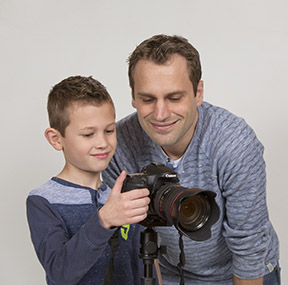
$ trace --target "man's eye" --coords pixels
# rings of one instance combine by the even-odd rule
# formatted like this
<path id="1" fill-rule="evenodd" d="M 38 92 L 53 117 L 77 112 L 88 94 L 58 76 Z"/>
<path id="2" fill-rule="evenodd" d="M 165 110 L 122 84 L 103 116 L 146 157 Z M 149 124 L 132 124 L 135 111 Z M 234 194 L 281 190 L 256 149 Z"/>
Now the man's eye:
<path id="1" fill-rule="evenodd" d="M 152 98 L 142 98 L 142 102 L 146 103 L 150 103 L 154 101 L 154 99 Z"/>
<path id="2" fill-rule="evenodd" d="M 182 97 L 170 97 L 169 100 L 173 102 L 179 101 L 181 98 Z"/>

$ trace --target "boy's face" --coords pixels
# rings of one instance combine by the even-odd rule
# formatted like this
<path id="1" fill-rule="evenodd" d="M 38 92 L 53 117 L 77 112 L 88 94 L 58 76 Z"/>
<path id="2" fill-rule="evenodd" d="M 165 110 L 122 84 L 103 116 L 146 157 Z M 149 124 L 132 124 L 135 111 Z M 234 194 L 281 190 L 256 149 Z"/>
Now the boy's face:
<path id="1" fill-rule="evenodd" d="M 98 106 L 75 102 L 69 108 L 69 114 L 70 122 L 65 131 L 65 137 L 61 137 L 61 142 L 66 162 L 65 168 L 71 173 L 78 175 L 89 173 L 93 174 L 104 170 L 107 166 L 115 151 L 117 143 L 116 135 L 115 118 L 114 108 L 110 103 L 106 102 Z"/>

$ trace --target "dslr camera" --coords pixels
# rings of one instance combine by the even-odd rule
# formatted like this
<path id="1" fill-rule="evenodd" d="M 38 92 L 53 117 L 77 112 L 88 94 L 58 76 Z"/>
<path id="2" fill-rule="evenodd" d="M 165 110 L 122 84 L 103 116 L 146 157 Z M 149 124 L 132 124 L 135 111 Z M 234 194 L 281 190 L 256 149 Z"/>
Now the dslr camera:
<path id="1" fill-rule="evenodd" d="M 147 217 L 141 223 L 144 227 L 170 226 L 174 225 L 182 234 L 196 241 L 203 241 L 211 238 L 211 227 L 219 219 L 219 208 L 215 200 L 216 194 L 211 191 L 203 190 L 196 188 L 186 188 L 181 186 L 176 172 L 162 164 L 156 163 L 152 163 L 142 169 L 141 173 L 127 174 L 122 187 L 122 192 L 126 192 L 134 189 L 143 188 L 148 188 L 150 192 L 149 196 L 151 200 Z"/>

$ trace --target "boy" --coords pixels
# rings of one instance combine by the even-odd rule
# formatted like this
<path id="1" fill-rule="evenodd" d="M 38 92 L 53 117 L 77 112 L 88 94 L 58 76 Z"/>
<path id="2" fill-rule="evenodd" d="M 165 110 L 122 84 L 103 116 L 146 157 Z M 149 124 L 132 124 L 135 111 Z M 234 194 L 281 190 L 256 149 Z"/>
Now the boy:
<path id="1" fill-rule="evenodd" d="M 65 166 L 61 172 L 43 185 L 32 191 L 27 198 L 27 215 L 33 244 L 38 257 L 46 272 L 47 284 L 104 284 L 104 279 L 112 279 L 114 284 L 136 284 L 141 281 L 138 270 L 139 226 L 135 224 L 145 218 L 149 202 L 149 191 L 145 189 L 138 189 L 121 194 L 121 188 L 126 175 L 124 170 L 117 180 L 112 190 L 100 181 L 100 174 L 107 166 L 115 151 L 117 145 L 115 123 L 115 112 L 112 99 L 103 85 L 91 77 L 74 76 L 66 79 L 55 85 L 49 93 L 48 102 L 48 111 L 50 126 L 45 132 L 45 136 L 49 143 L 58 151 L 63 151 L 65 159 Z M 120 225 L 127 225 L 120 228 L 118 249 L 114 257 L 114 276 L 112 268 L 105 277 L 107 266 L 112 264 L 111 251 L 108 242 L 116 230 Z"/>

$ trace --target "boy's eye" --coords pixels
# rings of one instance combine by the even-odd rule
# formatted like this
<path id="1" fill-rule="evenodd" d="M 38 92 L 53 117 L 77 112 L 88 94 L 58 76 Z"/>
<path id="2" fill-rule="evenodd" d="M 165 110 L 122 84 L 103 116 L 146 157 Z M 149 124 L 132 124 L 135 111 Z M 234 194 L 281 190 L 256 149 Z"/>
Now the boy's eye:
<path id="1" fill-rule="evenodd" d="M 108 134 L 112 133 L 116 130 L 114 129 L 107 129 L 105 132 Z"/>
<path id="2" fill-rule="evenodd" d="M 89 137 L 93 136 L 93 133 L 86 133 L 88 134 L 84 134 L 81 136 L 85 137 Z"/>

